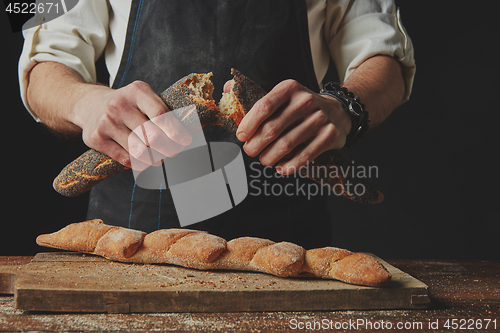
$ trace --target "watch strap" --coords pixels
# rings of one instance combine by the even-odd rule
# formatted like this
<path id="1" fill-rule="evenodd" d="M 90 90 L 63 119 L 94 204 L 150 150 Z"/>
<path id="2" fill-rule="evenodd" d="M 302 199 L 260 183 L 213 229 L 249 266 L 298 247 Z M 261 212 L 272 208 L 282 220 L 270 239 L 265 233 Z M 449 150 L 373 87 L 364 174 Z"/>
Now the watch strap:
<path id="1" fill-rule="evenodd" d="M 346 138 L 346 142 L 345 146 L 349 147 L 358 142 L 359 139 L 363 137 L 365 132 L 369 129 L 369 112 L 365 110 L 365 106 L 361 101 L 360 97 L 356 96 L 346 88 L 341 86 L 335 82 L 328 82 L 319 93 L 323 95 L 328 95 L 338 100 L 342 105 L 344 109 L 348 114 L 350 116 L 352 125 L 351 129 Z"/>

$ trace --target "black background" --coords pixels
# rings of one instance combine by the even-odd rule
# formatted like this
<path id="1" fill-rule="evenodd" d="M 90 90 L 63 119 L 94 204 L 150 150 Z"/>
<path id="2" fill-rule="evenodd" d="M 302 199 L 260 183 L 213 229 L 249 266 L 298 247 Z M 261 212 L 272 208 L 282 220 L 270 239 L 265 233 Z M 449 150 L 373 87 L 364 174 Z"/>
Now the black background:
<path id="1" fill-rule="evenodd" d="M 7 15 L 13 32 L 17 32 L 22 30 L 24 23 L 32 17 L 34 16 L 34 13 L 29 13 L 34 11 L 31 5 L 36 3 L 36 0 L 26 0 L 22 2 L 22 4 L 18 1 L 3 0 L 4 4 Z M 26 3 L 28 5 L 21 5 Z M 10 10 L 7 11 L 8 7 Z M 17 3 L 17 5 L 13 4 Z M 15 12 L 20 11 L 17 13 Z"/>
<path id="2" fill-rule="evenodd" d="M 500 33 L 494 2 L 468 2 L 420 0 L 416 1 L 397 1 L 404 24 L 414 44 L 417 72 L 410 101 L 404 104 L 377 130 L 356 147 L 346 149 L 345 153 L 359 164 L 379 166 L 379 177 L 370 181 L 385 194 L 385 201 L 379 205 L 365 206 L 339 198 L 332 200 L 333 245 L 356 251 L 372 252 L 384 258 L 498 259 L 500 224 L 498 164 L 500 160 L 497 132 L 499 122 L 498 45 Z M 22 104 L 19 94 L 17 65 L 23 42 L 22 33 L 13 33 L 4 12 L 0 20 L 2 53 L 1 100 L 2 104 L 1 153 L 2 201 L 0 241 L 0 255 L 31 255 L 44 250 L 35 244 L 36 235 L 57 230 L 69 223 L 85 220 L 88 196 L 64 198 L 52 190 L 52 180 L 65 165 L 87 149 L 78 137 L 70 140 L 55 136 L 33 120 Z"/>

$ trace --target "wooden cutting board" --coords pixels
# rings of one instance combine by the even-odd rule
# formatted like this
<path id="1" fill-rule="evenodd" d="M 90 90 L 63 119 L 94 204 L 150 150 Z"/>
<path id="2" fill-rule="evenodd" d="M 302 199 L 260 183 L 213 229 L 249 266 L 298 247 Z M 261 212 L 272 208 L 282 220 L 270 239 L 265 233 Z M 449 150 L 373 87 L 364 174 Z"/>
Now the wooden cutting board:
<path id="1" fill-rule="evenodd" d="M 377 288 L 351 285 L 337 281 L 308 278 L 281 278 L 261 273 L 228 271 L 201 271 L 168 265 L 128 264 L 110 261 L 93 255 L 69 252 L 38 253 L 30 263 L 18 267 L 0 266 L 0 293 L 13 293 L 15 297 L 15 307 L 22 310 L 41 311 L 110 313 L 169 312 L 220 312 L 265 311 L 349 310 L 372 309 L 409 309 L 424 308 L 430 304 L 427 286 L 409 275 L 377 258 L 394 277 L 388 286 Z"/>

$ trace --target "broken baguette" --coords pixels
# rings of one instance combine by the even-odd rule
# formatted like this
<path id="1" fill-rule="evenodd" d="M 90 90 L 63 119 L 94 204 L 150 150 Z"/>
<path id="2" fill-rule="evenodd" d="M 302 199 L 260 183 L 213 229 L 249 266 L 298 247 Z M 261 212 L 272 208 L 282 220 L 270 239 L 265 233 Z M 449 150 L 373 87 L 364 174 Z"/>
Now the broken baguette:
<path id="1" fill-rule="evenodd" d="M 250 110 L 255 103 L 267 93 L 260 86 L 237 70 L 231 69 L 233 77 L 230 91 L 222 95 L 218 108 L 212 96 L 214 88 L 210 78 L 213 73 L 203 74 L 190 74 L 179 80 L 160 95 L 170 109 L 174 109 L 194 104 L 203 128 L 211 123 L 235 134 L 242 119 Z M 308 164 L 306 168 L 300 168 L 298 172 L 322 185 L 326 186 L 347 198 L 361 203 L 375 204 L 383 201 L 384 197 L 382 193 L 354 173 L 348 173 L 334 172 L 335 176 L 331 178 L 332 170 L 349 170 L 355 167 L 351 160 L 338 150 L 330 150 L 323 153 Z M 56 178 L 53 183 L 54 189 L 61 194 L 67 196 L 76 196 L 85 192 L 100 182 L 128 168 L 120 165 L 120 164 L 103 154 L 91 149 L 66 166 Z M 287 160 L 303 147 L 299 145 L 281 161 Z M 189 128 L 189 116 L 181 122 Z M 358 184 L 362 185 L 363 191 L 355 191 Z M 106 160 L 104 164 L 96 161 Z M 319 172 L 312 170 L 315 166 Z"/>
<path id="2" fill-rule="evenodd" d="M 367 204 L 374 204 L 382 202 L 385 199 L 383 194 L 356 174 L 347 172 L 347 173 L 331 172 L 337 170 L 349 170 L 355 166 L 350 159 L 338 150 L 331 150 L 323 152 L 306 166 L 298 170 L 303 176 L 307 177 L 320 184 L 334 190 L 335 193 L 341 193 L 344 197 L 357 202 Z M 233 76 L 230 92 L 224 93 L 219 103 L 219 115 L 215 124 L 235 133 L 242 119 L 250 110 L 257 101 L 267 94 L 260 86 L 237 70 L 232 68 L 231 72 Z M 304 145 L 299 145 L 279 162 L 288 160 L 296 154 Z M 362 186 L 363 191 L 355 191 L 358 185 Z M 332 173 L 336 176 L 331 177 Z"/>
<path id="3" fill-rule="evenodd" d="M 76 159 L 65 167 L 53 181 L 53 186 L 56 191 L 62 195 L 69 197 L 75 197 L 88 191 L 93 187 L 104 180 L 113 176 L 129 168 L 116 161 L 107 155 L 100 152 L 94 149 L 90 149 L 81 155 Z"/>
<path id="4" fill-rule="evenodd" d="M 130 168 L 127 167 L 114 160 L 110 157 L 94 149 L 90 149 L 77 158 L 66 166 L 53 181 L 53 188 L 59 193 L 68 197 L 75 197 L 88 191 L 93 187 L 104 180 Z M 195 105 L 202 128 L 215 121 L 219 112 L 212 95 L 214 88 L 210 80 L 212 73 L 206 74 L 190 74 L 179 80 L 162 93 L 160 96 L 166 104 L 169 109 L 172 110 L 191 105 Z M 182 115 L 179 120 L 191 132 L 195 131 L 198 127 L 197 123 L 190 114 Z"/>
<path id="5" fill-rule="evenodd" d="M 203 128 L 215 121 L 219 113 L 219 110 L 212 96 L 214 90 L 214 86 L 210 80 L 212 73 L 202 74 L 198 74 L 192 73 L 182 78 L 161 93 L 160 96 L 166 104 L 170 110 L 174 110 L 183 107 L 191 105 L 195 105 L 200 122 Z M 180 119 L 183 125 L 190 130 L 191 121 L 188 119 Z"/>
<path id="6" fill-rule="evenodd" d="M 57 232 L 38 236 L 37 243 L 42 246 L 96 254 L 115 261 L 138 263 L 163 263 L 204 270 L 211 269 L 254 271 L 285 277 L 312 276 L 327 279 L 334 279 L 353 284 L 369 286 L 384 286 L 390 281 L 392 275 L 375 259 L 368 255 L 331 247 L 307 250 L 298 245 L 288 242 L 276 243 L 270 240 L 252 237 L 239 237 L 228 242 L 223 238 L 200 231 L 185 229 L 163 229 L 147 234 L 141 231 L 107 225 L 101 220 L 91 220 L 83 222 L 70 224 Z"/>

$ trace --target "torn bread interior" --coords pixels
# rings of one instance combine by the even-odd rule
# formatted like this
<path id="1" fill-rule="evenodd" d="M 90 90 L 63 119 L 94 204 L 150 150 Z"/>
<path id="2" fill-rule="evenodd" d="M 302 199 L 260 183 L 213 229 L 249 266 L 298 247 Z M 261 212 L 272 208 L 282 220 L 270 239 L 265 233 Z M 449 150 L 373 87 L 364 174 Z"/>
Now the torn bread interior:
<path id="1" fill-rule="evenodd" d="M 176 109 L 194 104 L 202 126 L 204 127 L 215 121 L 217 119 L 219 111 L 215 101 L 212 96 L 214 90 L 214 86 L 210 79 L 213 73 L 200 74 L 192 73 L 182 78 L 175 83 L 162 93 L 160 95 L 170 110 Z M 190 124 L 183 122 L 183 123 L 189 130 Z"/>

